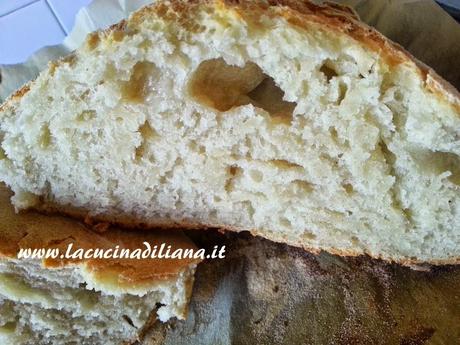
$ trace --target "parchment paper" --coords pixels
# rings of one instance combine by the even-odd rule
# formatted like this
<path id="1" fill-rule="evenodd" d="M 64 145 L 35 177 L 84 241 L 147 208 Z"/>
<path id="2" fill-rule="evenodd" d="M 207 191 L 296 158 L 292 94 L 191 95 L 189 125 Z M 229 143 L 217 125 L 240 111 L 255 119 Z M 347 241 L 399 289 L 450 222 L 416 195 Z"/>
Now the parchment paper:
<path id="1" fill-rule="evenodd" d="M 316 256 L 299 249 L 242 234 L 219 235 L 215 233 L 207 233 L 208 238 L 204 240 L 202 232 L 192 237 L 198 244 L 211 247 L 214 243 L 227 245 L 228 256 L 223 260 L 210 260 L 199 265 L 197 272 L 188 318 L 169 327 L 157 323 L 142 344 L 149 345 L 222 345 L 226 344 L 251 345 L 263 344 L 308 345 L 312 344 L 363 345 L 460 345 L 460 267 L 443 267 L 424 272 L 386 263 L 366 257 L 354 258 L 341 258 L 324 253 Z"/>
<path id="2" fill-rule="evenodd" d="M 443 267 L 424 272 L 416 271 L 364 257 L 345 259 L 326 254 L 315 256 L 298 249 L 241 234 L 220 235 L 211 231 L 189 234 L 204 247 L 224 242 L 228 247 L 228 257 L 224 260 L 207 261 L 199 266 L 191 304 L 187 320 L 166 325 L 157 322 L 145 338 L 142 344 L 189 344 L 193 345 L 236 344 L 389 344 L 407 345 L 440 344 L 453 345 L 460 344 L 460 267 Z M 415 56 L 429 65 L 460 89 L 460 26 L 431 0 L 337 0 L 355 8 L 363 20 L 406 48 Z M 79 45 L 87 32 L 106 27 L 125 17 L 132 11 L 149 2 L 145 0 L 97 0 L 79 13 L 74 30 L 62 45 L 41 50 L 24 64 L 12 66 L 1 66 L 0 100 L 27 81 L 35 77 L 48 61 L 71 51 Z"/>

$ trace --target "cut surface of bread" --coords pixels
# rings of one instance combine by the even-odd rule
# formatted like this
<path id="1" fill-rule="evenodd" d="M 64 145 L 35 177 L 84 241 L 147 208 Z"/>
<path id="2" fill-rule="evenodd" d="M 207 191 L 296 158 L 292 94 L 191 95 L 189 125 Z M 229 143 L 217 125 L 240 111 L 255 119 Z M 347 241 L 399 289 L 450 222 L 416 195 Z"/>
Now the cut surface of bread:
<path id="1" fill-rule="evenodd" d="M 84 45 L 70 56 L 49 66 L 39 77 L 10 98 L 0 110 L 1 145 L 0 176 L 15 192 L 13 202 L 17 209 L 30 208 L 62 212 L 130 225 L 165 226 L 214 226 L 238 231 L 242 230 L 315 251 L 323 250 L 346 255 L 366 254 L 403 263 L 426 262 L 442 264 L 459 262 L 460 252 L 460 104 L 457 91 L 399 47 L 359 21 L 349 9 L 336 5 L 317 6 L 305 1 L 214 1 L 160 1 L 133 14 L 129 19 L 105 31 L 91 34 Z"/>
<path id="2" fill-rule="evenodd" d="M 185 318 L 192 287 L 197 260 L 187 259 L 73 259 L 28 259 L 16 257 L 20 249 L 59 249 L 63 254 L 71 242 L 73 254 L 79 249 L 128 249 L 145 248 L 142 242 L 147 241 L 152 245 L 164 243 L 174 249 L 183 248 L 196 249 L 193 243 L 179 231 L 174 233 L 125 231 L 113 229 L 101 234 L 89 230 L 79 222 L 57 216 L 46 216 L 31 212 L 16 214 L 9 202 L 10 194 L 5 187 L 0 187 L 0 344 L 123 344 L 133 342 L 140 338 L 145 330 L 157 319 L 164 322 L 173 317 Z"/>

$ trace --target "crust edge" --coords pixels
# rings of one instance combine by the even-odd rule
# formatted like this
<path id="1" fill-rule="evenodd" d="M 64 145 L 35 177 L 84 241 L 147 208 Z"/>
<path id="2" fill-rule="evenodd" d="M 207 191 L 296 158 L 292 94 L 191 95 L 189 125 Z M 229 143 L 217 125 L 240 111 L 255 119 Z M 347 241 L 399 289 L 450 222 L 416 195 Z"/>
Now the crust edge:
<path id="1" fill-rule="evenodd" d="M 118 216 L 99 214 L 90 214 L 87 210 L 71 206 L 62 206 L 50 203 L 46 203 L 33 207 L 36 211 L 47 214 L 63 214 L 73 218 L 87 222 L 105 222 L 128 229 L 142 229 L 146 231 L 153 230 L 168 230 L 172 231 L 187 230 L 199 230 L 218 229 L 219 231 L 240 232 L 248 231 L 252 236 L 259 236 L 275 242 L 301 248 L 306 251 L 316 255 L 322 252 L 326 252 L 335 255 L 349 257 L 367 256 L 373 259 L 380 260 L 390 263 L 394 263 L 416 269 L 423 269 L 427 266 L 455 265 L 460 264 L 460 257 L 454 257 L 450 259 L 438 259 L 427 261 L 420 260 L 416 258 L 402 257 L 397 259 L 375 254 L 365 250 L 361 252 L 353 250 L 346 250 L 333 247 L 327 248 L 320 248 L 297 243 L 287 240 L 281 236 L 273 236 L 273 232 L 268 236 L 258 229 L 249 229 L 230 226 L 223 224 L 216 224 L 185 221 L 175 221 L 159 219 L 146 223 L 127 216 Z"/>

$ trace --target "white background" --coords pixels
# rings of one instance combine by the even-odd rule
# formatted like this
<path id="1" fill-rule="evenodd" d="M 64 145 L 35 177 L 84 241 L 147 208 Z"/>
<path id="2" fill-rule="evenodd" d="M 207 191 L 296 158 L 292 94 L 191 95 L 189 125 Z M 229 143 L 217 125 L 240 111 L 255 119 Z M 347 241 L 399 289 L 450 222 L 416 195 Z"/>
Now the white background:
<path id="1" fill-rule="evenodd" d="M 72 29 L 74 22 L 75 16 L 79 9 L 92 1 L 90 0 L 0 0 L 0 64 L 10 64 L 23 62 L 34 52 L 41 47 L 61 43 L 64 38 Z"/>

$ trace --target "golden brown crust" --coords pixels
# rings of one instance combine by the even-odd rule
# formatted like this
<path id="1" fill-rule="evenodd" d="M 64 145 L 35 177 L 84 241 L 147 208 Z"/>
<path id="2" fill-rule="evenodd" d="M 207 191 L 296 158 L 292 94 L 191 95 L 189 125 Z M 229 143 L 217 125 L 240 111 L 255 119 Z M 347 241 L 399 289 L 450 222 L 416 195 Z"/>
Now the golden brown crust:
<path id="1" fill-rule="evenodd" d="M 171 252 L 177 249 L 198 249 L 182 232 L 146 231 L 123 231 L 118 228 L 113 228 L 103 234 L 92 231 L 83 224 L 74 220 L 59 216 L 47 216 L 33 212 L 23 212 L 16 215 L 13 208 L 9 203 L 11 192 L 1 184 L 0 189 L 0 257 L 7 258 L 15 258 L 20 248 L 58 248 L 62 254 L 71 242 L 73 246 L 72 253 L 77 249 L 112 249 L 116 247 L 134 249 L 144 249 L 143 241 L 148 241 L 152 247 L 164 243 L 172 247 Z M 84 264 L 95 279 L 109 275 L 117 275 L 119 286 L 140 286 L 152 284 L 158 281 L 175 279 L 184 271 L 197 264 L 200 260 L 187 258 L 181 259 L 166 259 L 150 258 L 141 260 L 133 259 L 86 259 L 88 260 L 51 258 L 43 261 L 44 267 L 52 268 L 78 264 Z"/>
<path id="2" fill-rule="evenodd" d="M 3 104 L 0 104 L 0 112 L 4 111 L 6 108 L 12 106 L 13 101 L 15 101 L 19 100 L 26 94 L 30 91 L 30 88 L 34 81 L 30 81 L 24 85 L 19 89 L 13 93 L 10 97 L 7 98 Z"/>
<path id="3" fill-rule="evenodd" d="M 412 63 L 423 82 L 426 89 L 453 106 L 456 111 L 460 113 L 460 93 L 448 82 L 441 77 L 433 70 L 417 59 L 413 56 L 401 46 L 390 40 L 373 28 L 360 21 L 358 17 L 352 14 L 342 6 L 335 6 L 328 3 L 322 6 L 312 4 L 307 1 L 302 1 L 303 7 L 297 0 L 268 0 L 274 6 L 283 7 L 281 14 L 292 24 L 308 29 L 308 22 L 317 22 L 337 32 L 346 34 L 375 52 L 379 53 L 386 63 L 392 66 L 404 63 Z"/>
<path id="4" fill-rule="evenodd" d="M 359 16 L 356 11 L 352 8 L 346 5 L 336 3 L 329 1 L 324 1 L 323 5 L 326 5 L 330 7 L 331 8 L 337 9 L 338 11 L 349 14 L 352 18 L 356 20 L 360 20 Z"/>

